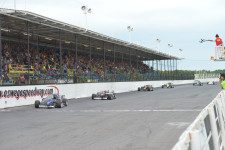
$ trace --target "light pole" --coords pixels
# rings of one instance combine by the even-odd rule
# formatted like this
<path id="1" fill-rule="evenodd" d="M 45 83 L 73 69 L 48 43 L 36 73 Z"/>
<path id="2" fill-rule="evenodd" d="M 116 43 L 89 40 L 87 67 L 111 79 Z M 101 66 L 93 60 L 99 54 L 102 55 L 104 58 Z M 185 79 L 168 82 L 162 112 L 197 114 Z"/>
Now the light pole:
<path id="1" fill-rule="evenodd" d="M 170 48 L 174 47 L 172 46 L 174 45 L 169 43 L 168 46 Z M 169 51 L 169 55 L 171 55 L 170 49 Z"/>
<path id="2" fill-rule="evenodd" d="M 92 11 L 90 7 L 89 9 L 89 7 L 84 5 L 84 6 L 81 7 L 81 9 L 83 12 L 85 16 L 85 30 L 87 31 L 88 26 L 87 25 L 87 16 L 89 13 L 90 15 Z"/>
<path id="3" fill-rule="evenodd" d="M 179 49 L 180 55 L 181 59 L 182 57 L 183 49 Z"/>
<path id="4" fill-rule="evenodd" d="M 160 48 L 159 48 L 161 40 L 157 38 L 156 40 L 157 44 L 157 47 L 156 47 L 159 52 L 160 52 Z"/>
<path id="5" fill-rule="evenodd" d="M 183 57 L 182 59 L 183 53 L 183 49 L 179 49 L 181 59 L 180 60 L 180 70 L 182 70 L 182 61 Z"/>
<path id="6" fill-rule="evenodd" d="M 127 29 L 129 33 L 129 41 L 131 44 L 131 32 L 135 29 L 131 26 L 127 26 Z"/>
<path id="7" fill-rule="evenodd" d="M 14 10 L 16 10 L 16 0 L 14 0 Z"/>
<path id="8" fill-rule="evenodd" d="M 27 9 L 27 0 L 25 0 L 25 12 Z"/>

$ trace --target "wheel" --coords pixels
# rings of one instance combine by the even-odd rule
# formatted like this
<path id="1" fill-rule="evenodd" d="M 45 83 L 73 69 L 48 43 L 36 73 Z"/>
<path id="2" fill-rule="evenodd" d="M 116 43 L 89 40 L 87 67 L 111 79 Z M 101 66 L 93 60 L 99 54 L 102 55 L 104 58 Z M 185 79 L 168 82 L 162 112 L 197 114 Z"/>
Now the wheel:
<path id="1" fill-rule="evenodd" d="M 63 99 L 62 102 L 65 107 L 68 106 L 68 100 L 67 99 Z"/>
<path id="2" fill-rule="evenodd" d="M 149 88 L 147 88 L 147 91 L 151 91 L 151 89 Z"/>
<path id="3" fill-rule="evenodd" d="M 142 88 L 138 87 L 138 91 L 141 91 L 141 89 Z"/>
<path id="4" fill-rule="evenodd" d="M 96 94 L 92 94 L 92 100 L 94 100 L 96 96 Z"/>
<path id="5" fill-rule="evenodd" d="M 107 100 L 112 100 L 113 99 L 113 95 L 109 95 L 111 94 L 107 95 Z"/>
<path id="6" fill-rule="evenodd" d="M 39 108 L 40 104 L 40 102 L 41 101 L 37 100 L 35 102 L 35 108 Z"/>
<path id="7" fill-rule="evenodd" d="M 61 108 L 62 106 L 62 104 L 60 100 L 56 100 L 55 103 L 55 108 Z"/>

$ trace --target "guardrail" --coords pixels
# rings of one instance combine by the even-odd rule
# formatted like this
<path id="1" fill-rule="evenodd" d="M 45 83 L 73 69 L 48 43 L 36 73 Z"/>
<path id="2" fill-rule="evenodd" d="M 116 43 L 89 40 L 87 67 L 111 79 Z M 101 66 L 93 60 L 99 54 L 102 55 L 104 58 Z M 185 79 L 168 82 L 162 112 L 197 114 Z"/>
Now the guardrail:
<path id="1" fill-rule="evenodd" d="M 220 74 L 214 73 L 206 73 L 202 72 L 204 73 L 194 74 L 196 80 L 197 79 L 201 79 L 214 78 L 219 78 L 220 76 Z"/>
<path id="2" fill-rule="evenodd" d="M 221 91 L 213 101 L 207 106 L 203 109 L 199 115 L 195 120 L 180 137 L 179 140 L 173 148 L 173 150 L 224 150 L 225 148 L 225 91 Z"/>

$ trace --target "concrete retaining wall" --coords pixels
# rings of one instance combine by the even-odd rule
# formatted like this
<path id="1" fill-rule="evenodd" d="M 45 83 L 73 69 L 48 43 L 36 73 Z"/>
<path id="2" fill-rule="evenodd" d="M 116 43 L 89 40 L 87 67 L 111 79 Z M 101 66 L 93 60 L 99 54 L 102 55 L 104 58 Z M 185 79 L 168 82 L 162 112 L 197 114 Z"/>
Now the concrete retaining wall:
<path id="1" fill-rule="evenodd" d="M 41 98 L 46 96 L 52 93 L 58 93 L 64 95 L 69 99 L 76 98 L 89 97 L 94 93 L 104 90 L 113 90 L 117 93 L 119 93 L 133 91 L 137 90 L 138 87 L 149 84 L 153 85 L 153 87 L 159 87 L 163 84 L 170 82 L 174 83 L 176 85 L 188 84 L 193 83 L 193 80 L 176 80 L 174 81 L 153 81 L 131 82 L 119 82 L 97 83 L 90 83 L 74 84 L 70 84 L 48 85 L 43 85 L 21 86 L 4 86 L 0 87 L 0 108 L 4 108 L 11 107 L 27 105 L 33 104 L 35 100 L 40 100 Z M 204 82 L 211 81 L 215 81 L 218 79 L 202 79 L 201 81 Z"/>

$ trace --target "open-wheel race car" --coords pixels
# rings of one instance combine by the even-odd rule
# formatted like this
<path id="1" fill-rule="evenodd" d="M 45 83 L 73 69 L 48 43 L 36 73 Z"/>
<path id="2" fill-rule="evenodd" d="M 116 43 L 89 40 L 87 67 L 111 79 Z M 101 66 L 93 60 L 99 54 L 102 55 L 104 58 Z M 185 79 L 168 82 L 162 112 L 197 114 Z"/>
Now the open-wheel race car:
<path id="1" fill-rule="evenodd" d="M 146 86 L 138 87 L 138 91 L 153 91 L 154 90 L 152 85 L 144 85 Z"/>
<path id="2" fill-rule="evenodd" d="M 111 91 L 111 92 L 107 90 L 105 91 L 97 92 L 96 94 L 92 94 L 92 100 L 98 100 L 96 99 L 107 100 L 111 100 L 116 99 L 116 95 L 115 95 L 114 91 Z"/>
<path id="3" fill-rule="evenodd" d="M 195 80 L 193 84 L 193 86 L 203 86 L 203 83 L 201 81 L 197 80 Z"/>
<path id="4" fill-rule="evenodd" d="M 214 81 L 211 81 L 207 82 L 207 85 L 216 85 L 216 82 Z"/>
<path id="5" fill-rule="evenodd" d="M 164 84 L 163 83 L 162 88 L 174 88 L 174 87 L 173 83 L 169 82 L 169 83 Z"/>
<path id="6" fill-rule="evenodd" d="M 34 106 L 35 104 L 35 108 L 43 107 L 52 108 L 60 108 L 68 106 L 68 101 L 65 97 L 64 95 L 55 94 L 51 94 L 53 95 L 50 95 L 45 98 L 44 98 L 40 101 L 41 100 L 36 100 Z"/>

